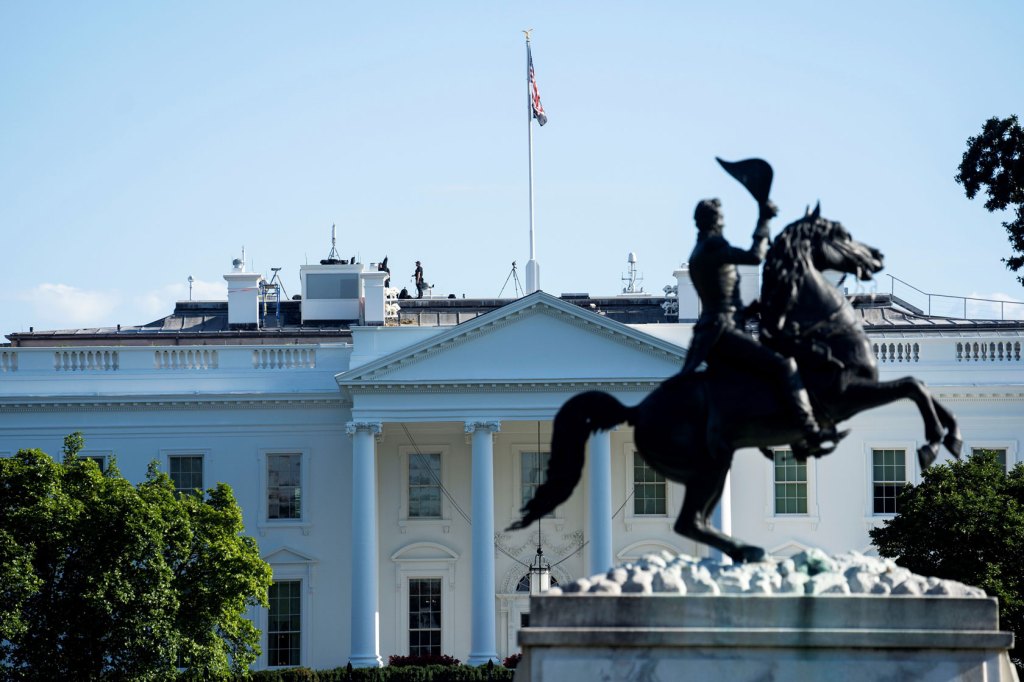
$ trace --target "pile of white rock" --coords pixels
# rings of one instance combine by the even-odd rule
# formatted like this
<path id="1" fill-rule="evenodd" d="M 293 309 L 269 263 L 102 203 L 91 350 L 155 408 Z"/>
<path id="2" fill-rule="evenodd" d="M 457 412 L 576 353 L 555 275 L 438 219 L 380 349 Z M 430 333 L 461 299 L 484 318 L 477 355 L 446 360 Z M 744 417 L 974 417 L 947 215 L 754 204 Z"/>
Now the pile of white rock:
<path id="1" fill-rule="evenodd" d="M 546 591 L 547 595 L 588 593 L 598 595 L 641 594 L 709 595 L 732 594 L 771 595 L 883 595 L 908 596 L 986 597 L 983 590 L 954 581 L 917 575 L 888 559 L 869 557 L 856 552 L 830 556 L 816 548 L 790 558 L 743 564 L 723 564 L 716 560 L 695 558 L 666 552 L 647 555 L 634 562 L 628 562 L 611 569 L 607 573 L 579 579 L 571 583 Z"/>

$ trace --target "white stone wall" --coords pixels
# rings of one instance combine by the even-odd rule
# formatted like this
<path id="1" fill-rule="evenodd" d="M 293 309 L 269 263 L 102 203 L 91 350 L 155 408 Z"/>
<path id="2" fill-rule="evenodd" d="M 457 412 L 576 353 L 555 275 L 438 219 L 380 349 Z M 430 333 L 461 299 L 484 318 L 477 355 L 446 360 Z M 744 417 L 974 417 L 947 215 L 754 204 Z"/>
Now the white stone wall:
<path id="1" fill-rule="evenodd" d="M 346 664 L 350 648 L 351 442 L 344 425 L 354 419 L 381 419 L 385 424 L 377 446 L 378 555 L 381 656 L 406 652 L 404 582 L 411 576 L 443 576 L 445 652 L 465 660 L 470 643 L 471 528 L 448 501 L 441 522 L 405 519 L 406 457 L 415 449 L 443 452 L 443 483 L 467 515 L 471 509 L 471 449 L 465 419 L 499 419 L 502 428 L 494 437 L 494 502 L 497 545 L 523 563 L 532 560 L 537 530 L 503 533 L 519 507 L 519 451 L 536 449 L 539 420 L 542 451 L 550 440 L 550 418 L 567 397 L 594 385 L 613 392 L 628 405 L 640 401 L 651 381 L 675 372 L 684 334 L 637 335 L 637 330 L 603 320 L 585 323 L 566 311 L 529 316 L 528 309 L 506 323 L 458 337 L 458 330 L 358 329 L 355 346 L 155 348 L 61 349 L 5 349 L 0 371 L 0 455 L 35 446 L 59 457 L 63 436 L 78 429 L 85 434 L 87 453 L 116 454 L 121 471 L 134 482 L 144 477 L 147 462 L 175 453 L 202 453 L 206 486 L 221 480 L 231 484 L 245 513 L 245 525 L 280 577 L 304 579 L 303 664 L 320 669 Z M 732 478 L 732 533 L 784 556 L 812 546 L 834 553 L 850 550 L 871 551 L 867 531 L 882 519 L 871 513 L 870 447 L 906 447 L 912 482 L 920 479 L 914 452 L 923 440 L 923 426 L 914 406 L 906 401 L 851 419 L 852 434 L 834 454 L 809 465 L 809 514 L 797 517 L 774 514 L 771 464 L 755 451 L 738 452 Z M 1020 460 L 1019 443 L 1024 434 L 1024 367 L 1013 349 L 1020 337 L 932 338 L 894 336 L 884 339 L 883 379 L 912 374 L 925 380 L 959 417 L 967 446 L 1006 447 L 1011 464 Z M 613 551 L 618 562 L 663 549 L 702 556 L 706 551 L 672 533 L 684 490 L 671 484 L 665 518 L 636 517 L 627 499 L 632 487 L 632 431 L 624 426 L 611 434 Z M 565 505 L 542 523 L 544 553 L 555 564 L 554 576 L 562 582 L 593 573 L 584 548 L 588 504 L 583 483 Z M 263 522 L 265 454 L 274 451 L 302 451 L 304 520 L 299 524 Z M 515 633 L 527 600 L 511 592 L 525 568 L 500 550 L 495 558 L 496 628 L 499 656 L 515 652 Z M 380 391 L 340 390 L 336 375 L 359 367 L 379 374 Z M 410 348 L 409 362 L 380 365 L 384 358 L 399 356 Z M 986 343 L 984 354 L 972 344 Z"/>

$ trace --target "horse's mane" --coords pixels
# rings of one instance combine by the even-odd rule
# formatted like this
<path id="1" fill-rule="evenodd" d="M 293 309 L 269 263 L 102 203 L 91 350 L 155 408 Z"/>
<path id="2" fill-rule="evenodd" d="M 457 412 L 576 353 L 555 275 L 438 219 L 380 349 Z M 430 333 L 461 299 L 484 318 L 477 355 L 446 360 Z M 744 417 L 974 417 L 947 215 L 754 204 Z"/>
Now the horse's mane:
<path id="1" fill-rule="evenodd" d="M 766 257 L 761 294 L 762 325 L 767 325 L 769 333 L 781 330 L 787 314 L 795 301 L 812 264 L 810 254 L 812 243 L 823 238 L 828 238 L 839 223 L 820 217 L 817 211 L 809 213 L 784 228 L 775 239 Z"/>

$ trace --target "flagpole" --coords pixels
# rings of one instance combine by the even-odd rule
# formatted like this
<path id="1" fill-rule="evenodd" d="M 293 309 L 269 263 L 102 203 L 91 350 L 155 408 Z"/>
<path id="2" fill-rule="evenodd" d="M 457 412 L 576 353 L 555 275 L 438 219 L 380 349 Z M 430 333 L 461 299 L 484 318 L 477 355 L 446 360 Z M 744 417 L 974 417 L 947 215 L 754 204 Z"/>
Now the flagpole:
<path id="1" fill-rule="evenodd" d="M 533 29 L 523 31 L 526 39 L 527 57 L 527 107 L 529 171 L 529 241 L 530 257 L 526 267 L 526 293 L 530 294 L 540 289 L 539 280 L 539 265 L 536 260 L 535 237 L 534 182 L 533 137 L 532 131 L 533 111 L 532 97 L 533 98 L 530 70 L 531 65 L 530 38 Z"/>

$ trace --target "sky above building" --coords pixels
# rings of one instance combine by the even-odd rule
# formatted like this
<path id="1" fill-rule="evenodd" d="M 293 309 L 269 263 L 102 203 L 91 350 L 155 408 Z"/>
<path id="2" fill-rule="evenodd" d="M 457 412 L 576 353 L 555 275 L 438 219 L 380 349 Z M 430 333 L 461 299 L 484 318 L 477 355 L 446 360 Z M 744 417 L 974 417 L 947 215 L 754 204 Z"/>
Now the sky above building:
<path id="1" fill-rule="evenodd" d="M 0 332 L 143 323 L 168 314 L 177 299 L 195 298 L 225 299 L 224 275 L 244 248 L 247 267 L 267 275 L 278 266 L 288 295 L 299 293 L 299 266 L 328 256 L 332 223 L 336 224 L 340 256 L 370 263 L 388 256 L 395 285 L 408 287 L 418 259 L 437 295 L 512 296 L 512 261 L 523 281 L 529 246 L 526 56 L 522 29 L 533 28 L 533 58 L 548 124 L 534 130 L 537 253 L 545 292 L 620 293 L 628 253 L 636 252 L 644 290 L 659 294 L 694 246 L 693 207 L 703 197 L 722 197 L 729 240 L 746 246 L 756 217 L 756 202 L 713 161 L 761 156 L 774 166 L 775 233 L 820 199 L 823 213 L 887 254 L 886 272 L 928 293 L 1024 300 L 1024 290 L 999 259 L 1010 254 L 1001 216 L 966 198 L 954 179 L 965 145 L 989 117 L 1024 113 L 1023 3 L 1003 2 L 583 2 L 289 3 L 225 2 L 8 2 L 0 4 L 0 216 L 6 283 L 0 291 Z M 892 281 L 884 274 L 859 290 L 889 292 Z M 963 304 L 934 298 L 935 313 Z M 923 305 L 925 300 L 901 283 L 896 290 Z"/>

